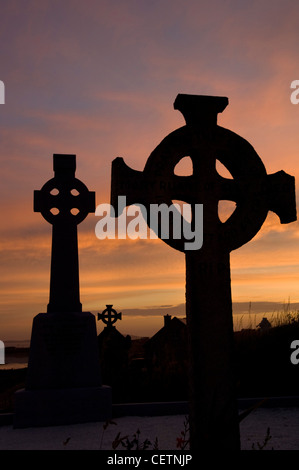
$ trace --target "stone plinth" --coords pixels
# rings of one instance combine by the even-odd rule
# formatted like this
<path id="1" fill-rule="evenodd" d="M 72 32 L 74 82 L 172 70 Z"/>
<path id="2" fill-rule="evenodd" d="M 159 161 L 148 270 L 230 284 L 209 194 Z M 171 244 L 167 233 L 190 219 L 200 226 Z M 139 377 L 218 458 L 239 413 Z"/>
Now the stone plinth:
<path id="1" fill-rule="evenodd" d="M 112 418 L 112 411 L 111 388 L 107 386 L 95 387 L 64 389 L 38 390 L 29 390 L 23 389 L 15 393 L 15 403 L 14 428 L 41 427 L 84 423 L 88 422 L 105 421 Z"/>
<path id="2" fill-rule="evenodd" d="M 105 420 L 111 417 L 112 407 L 111 388 L 102 385 L 95 319 L 94 315 L 88 312 L 50 313 L 39 313 L 33 321 L 27 379 L 25 388 L 15 394 L 15 412 L 14 427 L 43 426 Z"/>

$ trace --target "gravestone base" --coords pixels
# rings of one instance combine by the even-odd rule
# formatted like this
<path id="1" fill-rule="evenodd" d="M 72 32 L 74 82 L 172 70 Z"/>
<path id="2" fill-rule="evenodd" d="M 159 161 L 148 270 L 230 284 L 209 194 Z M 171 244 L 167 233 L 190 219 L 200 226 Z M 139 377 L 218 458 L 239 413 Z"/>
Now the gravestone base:
<path id="1" fill-rule="evenodd" d="M 112 413 L 112 397 L 111 388 L 102 384 L 95 318 L 90 312 L 39 313 L 33 320 L 28 368 L 25 389 L 15 393 L 14 427 L 23 427 L 57 425 L 105 420 L 110 418 Z"/>
<path id="2" fill-rule="evenodd" d="M 96 323 L 94 315 L 89 312 L 59 312 L 51 313 L 47 312 L 36 315 L 33 320 L 26 386 L 26 390 L 37 390 L 85 387 L 96 387 L 102 385 L 98 344 L 97 339 Z"/>
<path id="3" fill-rule="evenodd" d="M 48 390 L 30 390 L 22 389 L 15 393 L 15 409 L 13 427 L 18 428 L 39 427 L 65 425 L 105 421 L 112 418 L 112 409 L 111 388 L 107 386 L 100 387 Z"/>

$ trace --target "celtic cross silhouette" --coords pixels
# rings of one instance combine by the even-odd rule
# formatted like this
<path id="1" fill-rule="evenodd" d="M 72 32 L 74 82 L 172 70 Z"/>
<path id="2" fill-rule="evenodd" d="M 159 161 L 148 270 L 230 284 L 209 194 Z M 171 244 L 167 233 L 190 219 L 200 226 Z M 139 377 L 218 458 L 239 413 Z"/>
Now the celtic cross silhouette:
<path id="1" fill-rule="evenodd" d="M 107 326 L 110 329 L 117 320 L 121 320 L 122 316 L 121 312 L 118 313 L 114 308 L 113 310 L 113 305 L 106 305 L 106 309 L 104 309 L 102 313 L 98 313 L 98 320 L 102 320 Z"/>
<path id="2" fill-rule="evenodd" d="M 95 193 L 88 190 L 84 183 L 75 178 L 76 164 L 76 155 L 69 155 L 53 154 L 54 177 L 44 184 L 41 190 L 34 191 L 34 212 L 40 212 L 47 222 L 52 223 L 52 245 L 50 291 L 50 297 L 47 312 L 82 312 L 82 306 L 80 302 L 79 281 L 78 248 L 77 226 L 87 217 L 88 213 L 95 211 Z"/>
<path id="3" fill-rule="evenodd" d="M 186 267 L 186 307 L 190 372 L 190 436 L 191 448 L 207 451 L 215 449 L 215 433 L 217 433 L 217 448 L 225 450 L 239 450 L 240 440 L 234 369 L 234 353 L 230 261 L 230 252 L 250 241 L 261 228 L 270 209 L 278 215 L 282 224 L 296 221 L 295 185 L 294 178 L 282 171 L 268 176 L 261 159 L 249 142 L 235 133 L 217 125 L 217 115 L 228 106 L 228 99 L 224 97 L 188 95 L 177 95 L 174 107 L 184 115 L 186 125 L 172 132 L 156 147 L 147 160 L 143 171 L 137 171 L 128 167 L 122 158 L 118 157 L 112 163 L 111 203 L 117 210 L 118 196 L 126 196 L 127 205 L 142 203 L 149 213 L 150 205 L 164 203 L 171 205 L 173 200 L 180 200 L 191 205 L 192 213 L 195 204 L 203 204 L 203 244 L 200 250 L 186 250 L 184 235 L 179 240 L 172 238 L 162 240 L 170 246 L 185 253 Z M 220 220 L 218 210 L 219 200 L 228 200 L 236 202 L 236 209 L 224 223 Z M 177 176 L 174 171 L 178 162 L 186 156 L 190 157 L 193 167 L 192 176 Z M 232 179 L 222 177 L 216 170 L 217 159 L 231 172 Z"/>

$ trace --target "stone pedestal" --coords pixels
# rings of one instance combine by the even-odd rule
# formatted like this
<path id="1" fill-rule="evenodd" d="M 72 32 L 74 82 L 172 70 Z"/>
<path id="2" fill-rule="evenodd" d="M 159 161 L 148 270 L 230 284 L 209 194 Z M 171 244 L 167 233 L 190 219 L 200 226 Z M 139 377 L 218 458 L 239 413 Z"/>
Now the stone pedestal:
<path id="1" fill-rule="evenodd" d="M 44 426 L 97 421 L 101 421 L 111 418 L 112 412 L 111 388 L 102 385 L 95 319 L 90 312 L 68 312 L 50 313 L 39 313 L 34 319 L 33 322 L 27 378 L 25 388 L 15 394 L 15 408 L 14 427 Z"/>

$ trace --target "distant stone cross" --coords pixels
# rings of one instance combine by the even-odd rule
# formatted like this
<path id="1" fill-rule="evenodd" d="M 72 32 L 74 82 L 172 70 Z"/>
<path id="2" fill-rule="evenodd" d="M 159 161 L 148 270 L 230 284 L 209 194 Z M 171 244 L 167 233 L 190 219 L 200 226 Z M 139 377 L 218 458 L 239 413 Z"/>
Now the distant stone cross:
<path id="1" fill-rule="evenodd" d="M 275 174 L 267 175 L 264 165 L 252 146 L 247 141 L 231 131 L 217 125 L 217 114 L 222 112 L 228 104 L 228 99 L 224 97 L 178 95 L 173 107 L 182 112 L 187 124 L 169 134 L 149 156 L 143 172 L 130 169 L 121 158 L 116 158 L 112 164 L 111 203 L 117 209 L 118 196 L 126 196 L 127 205 L 139 203 L 144 205 L 149 213 L 150 204 L 166 203 L 171 206 L 173 199 L 189 203 L 193 212 L 194 204 L 203 204 L 203 244 L 201 250 L 184 250 L 185 238 L 163 240 L 172 247 L 185 253 L 186 265 L 186 303 L 190 372 L 190 436 L 191 448 L 205 451 L 224 450 L 240 450 L 240 442 L 234 368 L 234 351 L 230 267 L 230 253 L 252 239 L 262 226 L 270 209 L 280 217 L 281 224 L 296 221 L 295 189 L 294 178 L 281 171 Z M 218 216 L 218 204 L 220 200 L 236 201 L 236 208 L 232 215 L 223 223 Z M 188 176 L 177 176 L 174 172 L 176 164 L 186 155 L 192 160 L 193 174 Z M 222 177 L 216 170 L 217 159 L 231 172 L 232 179 Z"/>
<path id="2" fill-rule="evenodd" d="M 66 155 L 54 154 L 53 159 L 54 172 L 55 176 L 46 183 L 41 190 L 34 191 L 34 212 L 41 212 L 42 216 L 52 225 L 52 246 L 50 292 L 50 297 L 47 312 L 82 312 L 82 306 L 80 302 L 77 225 L 83 221 L 88 214 L 95 211 L 95 193 L 88 190 L 86 186 L 75 177 L 76 155 Z"/>
<path id="3" fill-rule="evenodd" d="M 98 313 L 98 320 L 102 320 L 107 326 L 108 327 L 112 327 L 113 324 L 116 323 L 117 320 L 121 320 L 122 316 L 122 314 L 121 312 L 117 313 L 115 309 L 111 308 L 114 306 L 112 305 L 106 305 L 106 309 L 101 313 Z"/>

